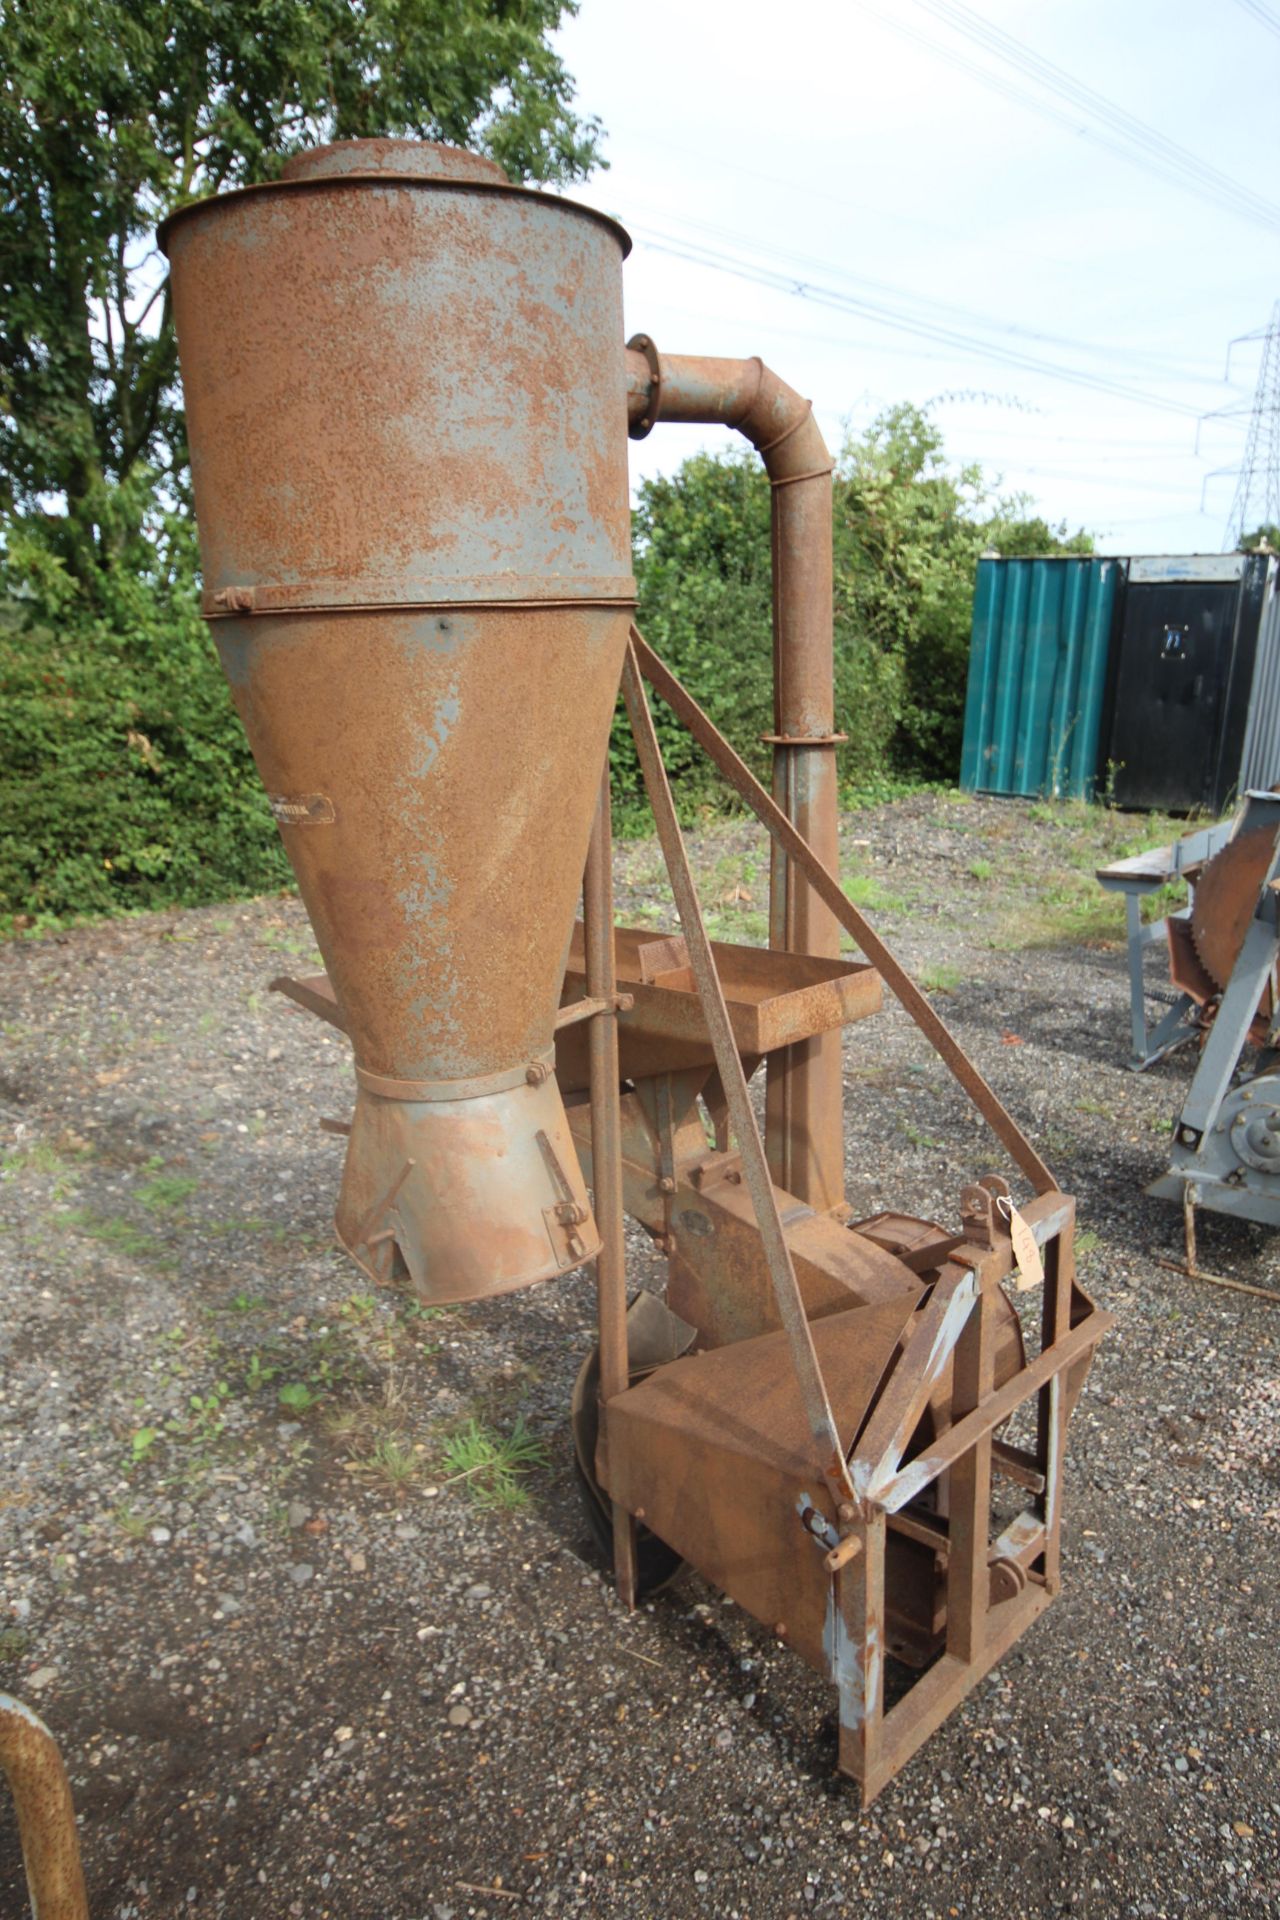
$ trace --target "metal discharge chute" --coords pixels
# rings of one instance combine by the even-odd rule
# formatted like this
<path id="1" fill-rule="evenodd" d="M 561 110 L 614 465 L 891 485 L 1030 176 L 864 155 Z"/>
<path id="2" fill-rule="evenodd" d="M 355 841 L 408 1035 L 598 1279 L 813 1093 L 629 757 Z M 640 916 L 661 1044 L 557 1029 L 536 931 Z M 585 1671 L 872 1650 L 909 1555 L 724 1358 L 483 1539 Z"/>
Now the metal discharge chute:
<path id="1" fill-rule="evenodd" d="M 687 1560 L 828 1677 L 839 1694 L 839 1763 L 868 1802 L 1052 1600 L 1059 1588 L 1065 1428 L 1107 1321 L 1077 1284 L 1073 1208 L 1030 1141 L 839 885 L 832 663 L 831 461 L 808 402 L 760 362 L 672 356 L 622 329 L 623 232 L 596 212 L 514 186 L 477 156 L 410 143 L 361 141 L 300 155 L 277 182 L 182 210 L 167 225 L 209 618 L 327 967 L 319 978 L 276 984 L 351 1037 L 358 1089 L 336 1217 L 340 1239 L 369 1273 L 440 1302 L 497 1294 L 595 1259 L 599 1336 L 573 1399 L 577 1470 L 625 1605 Z M 625 445 L 667 420 L 724 424 L 757 447 L 772 486 L 774 724 L 772 792 L 763 789 L 633 625 Z M 946 1225 L 894 1211 L 853 1222 L 843 1193 L 842 1028 L 877 1013 L 883 987 L 897 996 L 1032 1188 L 1021 1207 L 998 1175 L 966 1184 Z M 708 941 L 659 747 L 650 691 L 693 736 L 772 837 L 769 949 Z M 620 688 L 678 910 L 678 932 L 615 926 L 606 743 Z M 626 1295 L 624 1211 L 667 1259 L 666 1299 Z M 747 1085 L 762 1064 L 768 1079 L 762 1135 Z M 1017 1269 L 1040 1311 L 1019 1313 L 1007 1286 Z M 889 1660 L 909 1676 L 891 1700 Z"/>

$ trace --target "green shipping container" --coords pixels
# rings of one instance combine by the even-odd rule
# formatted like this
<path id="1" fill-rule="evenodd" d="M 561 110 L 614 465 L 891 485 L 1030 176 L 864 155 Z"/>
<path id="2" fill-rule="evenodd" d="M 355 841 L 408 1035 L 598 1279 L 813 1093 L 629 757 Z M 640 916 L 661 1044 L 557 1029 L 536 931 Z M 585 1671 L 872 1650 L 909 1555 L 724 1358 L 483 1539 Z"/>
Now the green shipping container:
<path id="1" fill-rule="evenodd" d="M 1117 558 L 1079 557 L 989 558 L 980 559 L 976 584 L 961 766 L 961 788 L 970 791 L 1023 796 L 1091 798 L 1095 790 L 1100 731 L 1117 597 L 1127 563 Z"/>

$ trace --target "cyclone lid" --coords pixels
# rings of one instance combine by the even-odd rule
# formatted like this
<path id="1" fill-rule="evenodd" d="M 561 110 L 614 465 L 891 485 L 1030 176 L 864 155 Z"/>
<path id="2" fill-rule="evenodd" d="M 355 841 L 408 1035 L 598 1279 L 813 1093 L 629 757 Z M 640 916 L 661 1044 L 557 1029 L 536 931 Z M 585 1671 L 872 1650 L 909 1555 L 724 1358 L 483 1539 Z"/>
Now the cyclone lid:
<path id="1" fill-rule="evenodd" d="M 512 184 L 500 164 L 478 153 L 450 145 L 405 139 L 376 138 L 334 142 L 301 150 L 286 160 L 279 177 L 282 182 L 374 175 L 418 179 L 481 180 L 506 186 Z"/>
<path id="2" fill-rule="evenodd" d="M 206 210 L 257 197 L 292 191 L 350 186 L 402 185 L 479 191 L 541 202 L 584 216 L 611 230 L 619 242 L 624 260 L 631 251 L 630 235 L 612 216 L 570 199 L 512 183 L 499 163 L 469 150 L 441 143 L 407 139 L 375 138 L 333 142 L 299 150 L 284 163 L 278 179 L 195 200 L 175 210 L 157 226 L 157 239 L 167 255 L 170 234 L 177 224 Z"/>

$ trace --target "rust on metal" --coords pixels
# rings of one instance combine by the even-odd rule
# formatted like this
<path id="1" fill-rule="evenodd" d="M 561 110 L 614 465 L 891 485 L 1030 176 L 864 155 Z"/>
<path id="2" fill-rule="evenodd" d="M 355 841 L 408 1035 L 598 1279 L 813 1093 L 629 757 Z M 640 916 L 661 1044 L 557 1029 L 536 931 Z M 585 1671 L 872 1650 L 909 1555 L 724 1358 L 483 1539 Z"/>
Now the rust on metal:
<path id="1" fill-rule="evenodd" d="M 57 1742 L 43 1721 L 28 1706 L 7 1694 L 0 1693 L 0 1765 L 13 1797 L 33 1920 L 88 1920 L 88 1909 L 72 1795 Z"/>
<path id="2" fill-rule="evenodd" d="M 523 1073 L 550 1049 L 563 960 L 587 848 L 631 602 L 620 271 L 626 236 L 591 209 L 510 186 L 492 162 L 413 142 L 359 142 L 299 155 L 278 182 L 189 207 L 166 223 L 206 591 L 215 638 L 298 880 L 362 1076 L 337 1212 L 339 1238 L 373 1276 L 405 1278 L 426 1300 L 462 1300 L 552 1277 L 599 1247 L 554 1080 L 531 1088 Z M 571 1240 L 544 1224 L 552 1197 L 534 1137 L 551 1138 L 585 1218 Z M 388 1197 L 406 1161 L 413 1175 Z"/>
<path id="3" fill-rule="evenodd" d="M 721 424 L 739 432 L 758 450 L 771 483 L 773 588 L 774 798 L 827 865 L 838 865 L 838 789 L 834 748 L 845 737 L 835 728 L 834 693 L 831 458 L 808 402 L 757 358 L 740 361 L 661 354 L 648 336 L 639 334 L 627 344 L 628 411 L 633 437 L 647 431 L 658 420 Z M 776 1183 L 822 1209 L 839 1205 L 844 1193 L 841 1051 L 838 1035 L 819 1035 L 797 1043 L 769 1059 L 766 1129 L 770 1171 Z M 837 922 L 791 862 L 775 852 L 770 883 L 770 944 L 783 951 L 830 958 L 840 952 Z"/>
<path id="4" fill-rule="evenodd" d="M 595 1262 L 597 1342 L 573 1393 L 575 1460 L 591 1523 L 626 1607 L 690 1562 L 829 1679 L 838 1694 L 838 1763 L 867 1803 L 1059 1591 L 1065 1431 L 1107 1326 L 1074 1274 L 1074 1207 L 1027 1136 L 838 883 L 829 456 L 809 403 L 760 361 L 667 356 L 646 334 L 621 342 L 623 231 L 592 210 L 510 185 L 490 161 L 442 147 L 369 140 L 320 148 L 291 160 L 279 181 L 185 209 L 166 223 L 205 573 L 205 608 L 326 965 L 321 976 L 272 984 L 352 1040 L 356 1095 L 336 1216 L 340 1239 L 370 1275 L 437 1301 L 485 1298 Z M 668 421 L 720 422 L 757 447 L 771 483 L 774 599 L 773 796 L 764 790 L 633 626 L 625 441 Z M 880 1010 L 882 981 L 907 1009 L 1035 1191 L 1024 1206 L 998 1174 L 971 1179 L 941 1221 L 890 1208 L 854 1223 L 843 1200 L 841 1033 Z M 708 940 L 661 756 L 646 679 L 771 834 L 770 951 Z M 620 681 L 679 916 L 680 933 L 615 926 L 607 746 Z M 625 1215 L 667 1259 L 666 1296 L 627 1298 Z M 1011 1286 L 1044 1260 L 1038 1350 L 1028 1354 Z M 765 1069 L 763 1138 L 748 1086 Z M 890 1659 L 909 1671 L 905 1687 L 886 1687 Z M 839 956 L 842 927 L 864 957 Z"/>

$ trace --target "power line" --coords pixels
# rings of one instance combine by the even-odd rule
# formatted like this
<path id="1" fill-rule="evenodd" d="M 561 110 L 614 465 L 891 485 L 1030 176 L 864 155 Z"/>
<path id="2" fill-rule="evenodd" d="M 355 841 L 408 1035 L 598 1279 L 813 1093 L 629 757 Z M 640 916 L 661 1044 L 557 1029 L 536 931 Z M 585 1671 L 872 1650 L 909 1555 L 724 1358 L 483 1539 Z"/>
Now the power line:
<path id="1" fill-rule="evenodd" d="M 1078 369 L 1071 369 L 1009 347 L 976 339 L 958 329 L 932 322 L 885 303 L 847 293 L 708 248 L 703 248 L 651 229 L 637 228 L 638 233 L 650 235 L 641 242 L 649 249 L 820 305 L 855 314 L 875 324 L 947 345 L 957 351 L 1022 371 L 1056 379 L 1122 400 L 1193 419 L 1199 418 L 1197 408 Z"/>
<path id="2" fill-rule="evenodd" d="M 1280 227 L 1280 206 L 1245 187 L 1170 138 L 1158 128 L 1140 120 L 1072 76 L 1067 71 L 990 22 L 960 0 L 916 0 L 923 9 L 1048 90 L 1094 117 L 1145 155 L 1159 154 L 1172 170 L 1195 189 L 1273 227 Z"/>
<path id="3" fill-rule="evenodd" d="M 867 0 L 858 2 L 887 28 L 928 48 L 934 55 L 974 75 L 980 82 L 1018 104 L 1091 139 L 1130 162 L 1193 191 L 1244 218 L 1280 231 L 1280 207 L 1245 187 L 1106 98 L 956 0 L 918 0 L 918 4 L 933 17 L 1103 127 L 1084 126 L 1045 100 L 1032 98 L 955 50 Z"/>
<path id="4" fill-rule="evenodd" d="M 737 254 L 758 255 L 765 260 L 811 267 L 860 289 L 888 296 L 953 323 L 963 322 L 975 328 L 1114 362 L 1117 358 L 1139 360 L 1144 368 L 1161 372 L 1163 377 L 1200 385 L 1218 378 L 1184 362 L 1153 355 L 1147 347 L 1128 348 L 1110 343 L 1096 343 L 1003 320 L 847 269 L 840 264 L 778 246 L 763 244 L 755 237 L 663 209 L 661 215 L 678 227 L 727 242 Z M 627 229 L 644 230 L 643 221 L 636 223 L 635 214 L 655 211 L 632 201 L 630 213 L 617 213 Z"/>
<path id="5" fill-rule="evenodd" d="M 1237 0 L 1237 4 L 1268 30 L 1280 38 L 1280 18 L 1261 0 Z"/>

